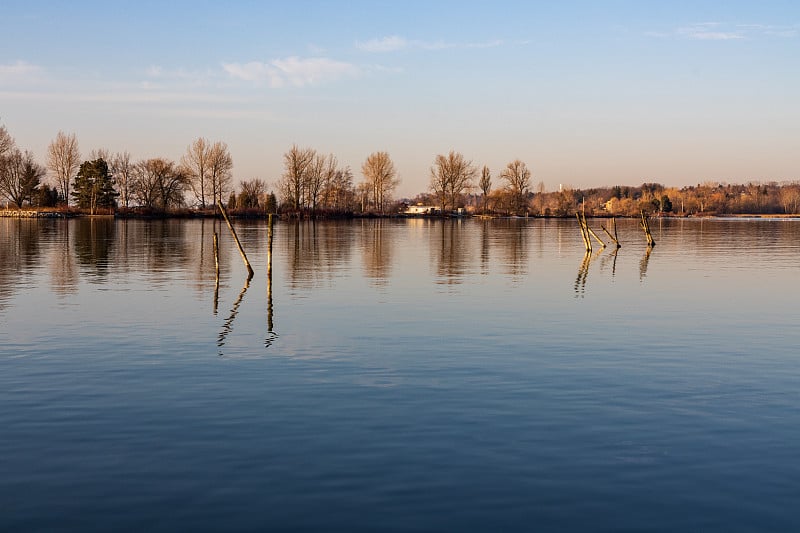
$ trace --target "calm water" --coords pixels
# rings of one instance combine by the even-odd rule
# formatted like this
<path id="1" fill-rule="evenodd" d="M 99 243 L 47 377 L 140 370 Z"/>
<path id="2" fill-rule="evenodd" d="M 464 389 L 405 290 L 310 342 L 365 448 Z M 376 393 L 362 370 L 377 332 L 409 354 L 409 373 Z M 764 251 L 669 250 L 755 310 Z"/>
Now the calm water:
<path id="1" fill-rule="evenodd" d="M 623 247 L 585 257 L 576 221 L 509 220 L 477 221 L 388 220 L 275 225 L 272 287 L 267 284 L 267 227 L 262 223 L 237 223 L 238 232 L 257 275 L 249 282 L 227 228 L 220 228 L 220 278 L 215 280 L 212 221 L 0 220 L 0 530 L 163 531 L 177 530 L 474 531 L 800 531 L 800 329 L 799 325 L 800 221 L 689 220 L 654 222 L 655 249 L 649 254 L 635 220 L 618 223 Z"/>

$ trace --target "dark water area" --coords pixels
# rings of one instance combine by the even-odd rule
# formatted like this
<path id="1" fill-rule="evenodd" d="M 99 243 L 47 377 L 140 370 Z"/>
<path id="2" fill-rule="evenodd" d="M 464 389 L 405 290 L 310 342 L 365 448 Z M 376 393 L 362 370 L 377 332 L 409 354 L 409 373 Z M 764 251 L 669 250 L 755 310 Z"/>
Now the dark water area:
<path id="1" fill-rule="evenodd" d="M 800 355 L 799 298 L 800 220 L 652 220 L 656 248 L 649 250 L 635 220 L 619 221 L 620 250 L 598 250 L 586 257 L 576 220 L 380 220 L 275 224 L 271 284 L 267 278 L 267 226 L 261 222 L 234 223 L 256 274 L 250 281 L 227 228 L 206 220 L 129 221 L 91 218 L 70 220 L 0 220 L 0 531 L 243 531 L 800 531 Z M 215 277 L 213 231 L 220 235 L 220 275 Z"/>

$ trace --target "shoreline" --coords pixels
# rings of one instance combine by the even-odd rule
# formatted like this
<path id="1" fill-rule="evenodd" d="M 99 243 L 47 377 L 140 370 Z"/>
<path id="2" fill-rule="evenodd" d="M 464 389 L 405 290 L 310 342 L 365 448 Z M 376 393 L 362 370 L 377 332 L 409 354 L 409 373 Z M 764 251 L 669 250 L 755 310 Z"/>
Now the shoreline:
<path id="1" fill-rule="evenodd" d="M 112 212 L 91 214 L 73 210 L 29 209 L 0 209 L 0 218 L 73 218 L 80 217 L 134 219 L 168 219 L 213 218 L 218 215 L 212 212 L 185 211 L 171 212 Z M 387 214 L 368 213 L 300 215 L 294 214 L 275 214 L 271 215 L 281 220 L 328 220 L 380 218 L 445 219 L 463 219 L 472 218 L 485 220 L 502 219 L 574 219 L 574 214 L 560 216 L 556 215 L 533 215 L 525 216 L 482 214 L 473 214 L 446 216 L 430 215 L 410 215 L 401 213 Z M 697 213 L 684 215 L 653 213 L 649 217 L 656 218 L 685 219 L 689 218 L 712 219 L 800 219 L 800 214 L 766 213 L 745 213 L 711 214 Z M 234 211 L 228 214 L 231 218 L 242 219 L 267 220 L 271 214 L 247 212 L 239 213 Z M 601 214 L 586 216 L 590 219 L 638 218 L 638 216 Z"/>

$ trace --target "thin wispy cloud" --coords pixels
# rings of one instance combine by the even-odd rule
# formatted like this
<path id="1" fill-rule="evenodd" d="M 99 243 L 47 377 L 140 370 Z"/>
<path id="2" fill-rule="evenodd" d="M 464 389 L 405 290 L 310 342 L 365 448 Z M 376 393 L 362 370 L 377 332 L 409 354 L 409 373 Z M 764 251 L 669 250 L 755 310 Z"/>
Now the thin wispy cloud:
<path id="1" fill-rule="evenodd" d="M 766 37 L 793 38 L 799 36 L 798 26 L 780 26 L 760 24 L 727 24 L 719 22 L 701 22 L 680 27 L 670 31 L 651 31 L 645 32 L 645 36 L 660 38 L 672 38 L 703 41 L 733 41 Z"/>
<path id="2" fill-rule="evenodd" d="M 409 47 L 409 42 L 407 39 L 397 36 L 390 36 L 377 39 L 372 39 L 368 41 L 356 43 L 356 48 L 363 51 L 377 53 L 398 51 Z"/>
<path id="3" fill-rule="evenodd" d="M 501 46 L 507 43 L 502 40 L 495 40 L 480 42 L 457 43 L 442 41 L 434 41 L 410 40 L 400 36 L 393 35 L 380 38 L 377 38 L 366 41 L 357 41 L 355 45 L 358 50 L 373 53 L 385 53 L 411 49 L 430 50 L 491 48 Z"/>
<path id="4" fill-rule="evenodd" d="M 121 86 L 116 86 L 113 90 L 109 87 L 103 91 L 88 91 L 76 89 L 69 91 L 55 91 L 51 90 L 35 91 L 0 91 L 0 98 L 17 101 L 40 102 L 102 103 L 113 104 L 161 104 L 194 103 L 205 103 L 230 104 L 239 101 L 232 97 L 226 97 L 213 93 L 183 92 L 157 90 L 143 91 L 132 88 L 123 91 Z"/>
<path id="5" fill-rule="evenodd" d="M 493 48 L 501 46 L 505 44 L 505 41 L 501 40 L 494 40 L 490 41 L 473 43 L 468 43 L 463 46 L 469 48 Z M 523 42 L 519 44 L 524 44 Z"/>
<path id="6" fill-rule="evenodd" d="M 676 30 L 678 36 L 694 40 L 702 40 L 721 41 L 742 39 L 746 37 L 742 31 L 723 31 L 721 23 L 711 22 L 709 23 L 699 23 L 680 28 Z"/>
<path id="7" fill-rule="evenodd" d="M 755 24 L 743 24 L 737 26 L 745 31 L 752 32 L 757 32 L 767 36 L 790 38 L 797 37 L 800 33 L 800 25 L 796 25 L 792 26 L 788 25 L 777 25 Z"/>
<path id="8" fill-rule="evenodd" d="M 331 82 L 346 78 L 357 77 L 361 72 L 360 68 L 352 64 L 321 57 L 309 58 L 292 57 L 277 59 L 268 62 L 226 63 L 222 65 L 225 72 L 233 79 L 257 83 L 263 83 L 272 88 L 280 88 L 288 86 L 299 87 L 312 86 Z"/>
<path id="9" fill-rule="evenodd" d="M 0 64 L 0 83 L 7 83 L 25 81 L 29 81 L 43 74 L 43 70 L 40 66 L 19 60 L 9 64 Z"/>
<path id="10" fill-rule="evenodd" d="M 209 68 L 202 70 L 194 70 L 181 67 L 175 68 L 167 68 L 157 65 L 151 65 L 145 72 L 147 79 L 140 86 L 143 88 L 157 88 L 178 85 L 185 87 L 206 87 L 216 82 L 220 75 L 219 70 Z"/>

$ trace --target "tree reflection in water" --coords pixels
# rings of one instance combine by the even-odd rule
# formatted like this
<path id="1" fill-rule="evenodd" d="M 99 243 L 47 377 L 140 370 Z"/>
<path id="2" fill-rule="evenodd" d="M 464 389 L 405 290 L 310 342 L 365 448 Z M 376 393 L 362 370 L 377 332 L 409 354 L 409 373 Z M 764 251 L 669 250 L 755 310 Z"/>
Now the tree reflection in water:
<path id="1" fill-rule="evenodd" d="M 393 261 L 393 241 L 389 235 L 390 230 L 389 226 L 390 222 L 382 218 L 364 222 L 371 225 L 361 232 L 364 267 L 365 276 L 376 286 L 385 286 L 390 278 Z"/>
<path id="2" fill-rule="evenodd" d="M 102 279 L 108 276 L 112 252 L 116 238 L 116 222 L 114 218 L 106 216 L 100 217 L 92 217 L 74 219 L 74 249 L 77 260 L 83 271 L 91 276 Z"/>

